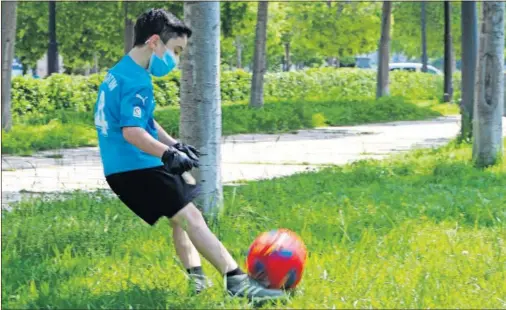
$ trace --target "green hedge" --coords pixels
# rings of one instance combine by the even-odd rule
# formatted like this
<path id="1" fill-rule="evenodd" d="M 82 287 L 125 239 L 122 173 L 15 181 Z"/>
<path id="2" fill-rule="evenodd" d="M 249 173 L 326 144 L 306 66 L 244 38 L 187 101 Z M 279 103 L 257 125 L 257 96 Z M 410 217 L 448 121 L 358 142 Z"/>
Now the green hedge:
<path id="1" fill-rule="evenodd" d="M 302 99 L 316 96 L 338 98 L 346 97 L 361 98 L 371 98 L 375 96 L 376 82 L 376 73 L 372 70 L 324 68 L 325 69 L 311 69 L 297 72 L 269 73 L 265 75 L 265 97 L 273 100 Z M 46 79 L 34 79 L 30 77 L 20 76 L 13 78 L 12 93 L 12 103 L 14 114 L 19 116 L 36 112 L 40 114 L 50 113 L 56 110 L 90 111 L 95 103 L 98 88 L 106 73 L 101 73 L 86 77 L 55 74 Z M 392 96 L 401 96 L 407 99 L 416 100 L 440 100 L 443 95 L 443 77 L 420 73 L 400 72 L 391 73 L 390 91 Z M 250 90 L 251 74 L 243 71 L 229 71 L 221 73 L 221 94 L 222 102 L 227 103 L 248 100 Z M 159 106 L 177 105 L 179 101 L 180 72 L 176 71 L 165 77 L 153 79 L 155 98 Z M 454 78 L 454 98 L 458 99 L 460 95 L 460 75 L 456 74 Z"/>
<path id="2" fill-rule="evenodd" d="M 441 115 L 429 107 L 420 107 L 400 97 L 385 97 L 378 100 L 358 99 L 324 99 L 288 100 L 272 102 L 268 101 L 262 109 L 250 109 L 247 104 L 235 105 L 225 105 L 222 109 L 222 131 L 223 135 L 250 133 L 276 133 L 293 131 L 298 129 L 328 126 L 352 125 L 365 123 L 404 120 L 418 120 Z M 8 154 L 29 154 L 34 151 L 41 150 L 96 145 L 96 131 L 93 124 L 93 114 L 85 112 L 73 112 L 63 110 L 54 112 L 51 116 L 47 115 L 24 117 L 21 123 L 16 124 L 10 132 L 3 132 L 2 152 Z M 155 111 L 155 118 L 172 136 L 177 137 L 179 132 L 180 109 L 176 107 L 166 107 Z"/>

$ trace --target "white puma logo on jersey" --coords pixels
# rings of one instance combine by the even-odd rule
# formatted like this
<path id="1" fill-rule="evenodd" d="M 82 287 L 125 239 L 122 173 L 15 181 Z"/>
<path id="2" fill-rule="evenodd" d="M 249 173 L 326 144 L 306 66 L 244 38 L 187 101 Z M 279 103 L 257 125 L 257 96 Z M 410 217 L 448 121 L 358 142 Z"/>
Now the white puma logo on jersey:
<path id="1" fill-rule="evenodd" d="M 139 98 L 143 103 L 143 105 L 145 105 L 145 101 L 149 98 L 147 97 L 143 97 L 139 94 L 136 94 L 136 98 Z"/>

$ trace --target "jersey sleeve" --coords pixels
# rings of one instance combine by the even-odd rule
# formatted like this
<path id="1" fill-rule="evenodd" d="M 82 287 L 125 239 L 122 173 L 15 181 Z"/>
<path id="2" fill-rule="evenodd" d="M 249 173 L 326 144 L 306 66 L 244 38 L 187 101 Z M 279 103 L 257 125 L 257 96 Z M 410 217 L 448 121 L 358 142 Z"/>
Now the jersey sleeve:
<path id="1" fill-rule="evenodd" d="M 150 107 L 153 99 L 153 95 L 152 90 L 146 88 L 133 92 L 123 97 L 120 103 L 120 127 L 140 127 L 145 128 L 149 120 L 152 116 Z"/>

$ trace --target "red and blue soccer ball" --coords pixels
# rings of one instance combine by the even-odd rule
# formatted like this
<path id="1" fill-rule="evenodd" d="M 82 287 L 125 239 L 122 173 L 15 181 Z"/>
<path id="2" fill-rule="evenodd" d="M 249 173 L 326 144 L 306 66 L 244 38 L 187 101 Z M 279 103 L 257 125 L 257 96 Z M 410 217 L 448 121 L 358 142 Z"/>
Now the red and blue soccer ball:
<path id="1" fill-rule="evenodd" d="M 248 272 L 250 276 L 269 288 L 278 289 L 294 289 L 299 283 L 302 277 L 303 272 L 307 256 L 307 250 L 302 240 L 293 232 L 287 229 L 279 229 L 263 233 L 254 240 L 249 250 L 246 263 Z"/>

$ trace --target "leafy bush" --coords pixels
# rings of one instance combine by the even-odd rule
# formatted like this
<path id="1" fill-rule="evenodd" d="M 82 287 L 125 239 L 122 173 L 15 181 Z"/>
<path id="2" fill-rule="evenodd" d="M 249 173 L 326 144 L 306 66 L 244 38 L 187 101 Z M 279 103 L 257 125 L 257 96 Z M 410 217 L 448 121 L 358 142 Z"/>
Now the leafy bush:
<path id="1" fill-rule="evenodd" d="M 301 100 L 309 97 L 320 96 L 336 98 L 371 98 L 375 97 L 376 81 L 376 74 L 374 70 L 322 68 L 295 72 L 269 73 L 265 75 L 265 98 L 275 100 Z M 56 110 L 91 111 L 97 96 L 97 90 L 106 73 L 100 73 L 86 77 L 55 74 L 46 79 L 35 79 L 23 76 L 14 78 L 12 88 L 13 98 L 12 102 L 14 115 L 22 115 L 36 113 L 51 113 Z M 390 90 L 392 96 L 399 96 L 412 100 L 441 100 L 443 96 L 443 77 L 421 73 L 402 72 L 396 71 L 391 74 Z M 221 98 L 223 103 L 233 103 L 250 99 L 249 95 L 251 83 L 251 74 L 243 71 L 225 71 L 221 75 Z M 153 78 L 155 100 L 159 106 L 179 105 L 180 71 L 175 71 L 167 76 L 160 78 Z M 455 74 L 454 79 L 454 98 L 458 99 L 460 95 L 460 74 Z"/>
<path id="2" fill-rule="evenodd" d="M 22 115 L 32 113 L 39 111 L 52 112 L 54 105 L 49 103 L 49 99 L 46 93 L 47 87 L 47 80 L 37 80 L 32 78 L 22 77 L 16 77 L 12 79 L 12 111 L 13 115 Z"/>
<path id="3" fill-rule="evenodd" d="M 401 120 L 417 120 L 442 115 L 427 107 L 419 107 L 407 101 L 401 97 L 386 97 L 378 100 L 356 99 L 342 99 L 338 100 L 309 98 L 297 101 L 277 101 L 267 102 L 262 109 L 253 109 L 245 104 L 225 106 L 222 109 L 222 129 L 223 135 L 227 135 L 247 133 L 269 133 L 286 132 L 303 128 L 312 128 L 316 126 L 337 126 L 361 124 L 365 123 Z M 179 109 L 169 108 L 155 112 L 155 119 L 170 133 L 176 135 L 179 131 Z"/>
<path id="4" fill-rule="evenodd" d="M 32 126 L 26 125 L 17 125 L 8 133 L 2 132 L 3 137 L 1 146 L 3 153 L 10 154 L 14 153 L 17 154 L 28 155 L 37 150 L 68 148 L 84 146 L 91 146 L 96 145 L 96 135 L 94 129 L 88 125 L 78 124 L 63 124 L 58 121 L 52 121 L 45 125 Z"/>

